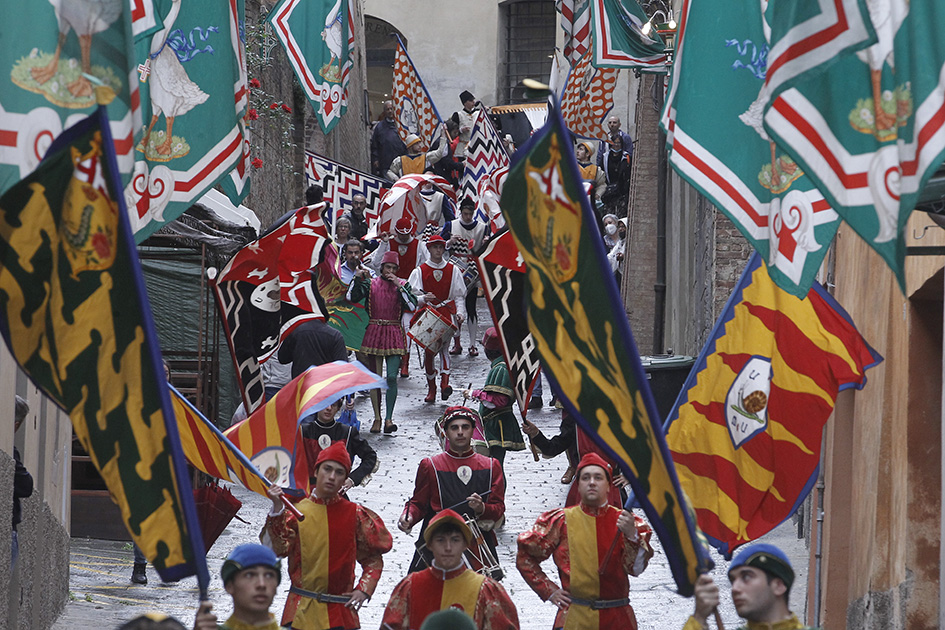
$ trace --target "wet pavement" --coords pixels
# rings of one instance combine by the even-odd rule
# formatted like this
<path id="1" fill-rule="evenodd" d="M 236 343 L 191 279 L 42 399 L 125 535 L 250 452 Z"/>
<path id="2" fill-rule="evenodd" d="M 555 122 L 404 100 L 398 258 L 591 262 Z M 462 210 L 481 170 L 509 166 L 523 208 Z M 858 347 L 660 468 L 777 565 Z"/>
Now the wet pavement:
<path id="1" fill-rule="evenodd" d="M 357 409 L 366 437 L 378 453 L 379 468 L 367 486 L 351 489 L 349 497 L 380 514 L 394 537 L 393 551 L 385 555 L 385 569 L 374 597 L 360 611 L 362 628 L 379 628 L 385 602 L 398 581 L 404 576 L 413 553 L 417 529 L 409 536 L 396 528 L 397 519 L 413 489 L 418 460 L 440 449 L 431 427 L 448 405 L 462 402 L 460 391 L 472 382 L 474 389 L 483 385 L 489 364 L 484 355 L 454 357 L 452 383 L 456 391 L 448 401 L 424 404 L 425 382 L 415 349 L 410 362 L 410 378 L 400 378 L 395 420 L 400 429 L 392 436 L 367 434 L 373 416 L 369 399 L 358 398 Z M 197 608 L 197 583 L 193 577 L 174 584 L 162 584 L 154 570 L 148 567 L 148 586 L 131 584 L 132 552 L 129 543 L 76 538 L 72 540 L 70 567 L 70 600 L 54 628 L 58 630 L 117 628 L 120 624 L 144 612 L 158 611 L 175 616 L 191 628 Z M 515 569 L 515 536 L 531 525 L 541 512 L 563 505 L 568 490 L 559 480 L 567 465 L 565 456 L 535 462 L 529 450 L 507 454 L 505 468 L 508 481 L 506 523 L 498 533 L 500 562 L 507 575 L 502 583 L 517 606 L 522 629 L 550 629 L 555 611 L 551 605 L 541 602 Z M 692 610 L 692 600 L 677 596 L 666 558 L 655 539 L 656 554 L 643 576 L 630 580 L 630 596 L 641 630 L 680 629 Z M 235 518 L 208 552 L 208 565 L 212 576 L 210 594 L 221 622 L 231 613 L 231 604 L 218 575 L 227 552 L 240 543 L 256 541 L 271 502 L 240 487 L 227 484 L 243 506 Z M 790 521 L 764 539 L 784 548 L 792 559 L 798 574 L 791 597 L 792 604 L 803 606 L 807 574 L 806 550 Z M 717 567 L 712 574 L 723 592 L 722 616 L 727 628 L 737 628 L 738 618 L 731 603 L 724 568 L 728 565 L 715 553 Z M 549 436 L 557 434 L 560 412 L 546 406 L 551 395 L 545 387 L 545 408 L 529 411 L 529 417 Z M 285 576 L 272 608 L 280 616 L 289 585 Z M 489 315 L 480 299 L 480 321 L 487 321 Z M 557 579 L 554 565 L 548 560 L 543 568 Z"/>

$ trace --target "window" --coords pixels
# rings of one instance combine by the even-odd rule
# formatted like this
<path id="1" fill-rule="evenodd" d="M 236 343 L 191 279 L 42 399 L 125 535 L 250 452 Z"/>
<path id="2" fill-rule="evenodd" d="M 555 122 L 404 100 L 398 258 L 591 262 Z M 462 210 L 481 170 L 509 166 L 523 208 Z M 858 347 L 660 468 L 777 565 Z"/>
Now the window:
<path id="1" fill-rule="evenodd" d="M 548 0 L 519 0 L 506 3 L 500 8 L 505 29 L 500 44 L 504 52 L 500 57 L 500 82 L 497 97 L 500 104 L 513 104 L 525 102 L 524 88 L 520 86 L 523 79 L 532 78 L 543 82 L 547 81 L 551 68 L 555 42 L 555 30 L 557 19 L 555 3 Z"/>

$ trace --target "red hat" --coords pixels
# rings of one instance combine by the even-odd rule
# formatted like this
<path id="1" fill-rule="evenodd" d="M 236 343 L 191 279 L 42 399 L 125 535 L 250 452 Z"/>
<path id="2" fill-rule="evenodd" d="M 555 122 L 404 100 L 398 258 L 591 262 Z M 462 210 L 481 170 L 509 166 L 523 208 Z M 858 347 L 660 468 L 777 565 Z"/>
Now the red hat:
<path id="1" fill-rule="evenodd" d="M 314 468 L 316 471 L 322 462 L 326 461 L 333 461 L 339 463 L 345 468 L 346 472 L 350 472 L 352 463 L 350 456 L 344 443 L 340 440 L 334 442 L 329 446 L 318 453 Z"/>
<path id="2" fill-rule="evenodd" d="M 483 347 L 487 350 L 502 350 L 501 342 L 497 331 L 495 327 L 490 327 L 484 334 L 482 340 Z"/>
<path id="3" fill-rule="evenodd" d="M 395 231 L 401 234 L 411 234 L 413 231 L 413 223 L 408 216 L 403 216 L 395 223 Z"/>
<path id="4" fill-rule="evenodd" d="M 446 242 L 440 234 L 434 234 L 427 239 L 426 243 L 428 247 L 432 244 L 438 244 L 446 246 Z"/>
<path id="5" fill-rule="evenodd" d="M 399 260 L 400 258 L 398 253 L 394 251 L 390 250 L 385 252 L 381 260 L 381 264 L 394 264 L 398 266 L 400 265 Z"/>
<path id="6" fill-rule="evenodd" d="M 441 427 L 445 430 L 451 421 L 458 419 L 463 418 L 469 419 L 474 426 L 480 418 L 476 411 L 470 408 L 459 405 L 447 407 L 439 422 Z"/>
<path id="7" fill-rule="evenodd" d="M 438 529 L 444 525 L 452 523 L 459 527 L 462 532 L 468 546 L 472 543 L 473 535 L 469 527 L 463 518 L 458 513 L 451 509 L 445 509 L 436 514 L 430 521 L 423 535 L 425 543 L 429 545 L 432 538 Z"/>
<path id="8" fill-rule="evenodd" d="M 590 452 L 583 456 L 578 465 L 576 472 L 576 476 L 579 478 L 583 468 L 591 465 L 603 468 L 607 477 L 608 481 L 612 481 L 612 466 L 604 460 L 601 456 L 594 452 Z"/>

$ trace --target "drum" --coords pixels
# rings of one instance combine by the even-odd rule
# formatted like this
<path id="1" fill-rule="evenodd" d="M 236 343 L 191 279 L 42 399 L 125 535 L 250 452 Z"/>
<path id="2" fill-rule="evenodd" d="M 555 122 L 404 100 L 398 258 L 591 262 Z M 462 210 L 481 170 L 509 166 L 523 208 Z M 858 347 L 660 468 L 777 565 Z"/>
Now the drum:
<path id="1" fill-rule="evenodd" d="M 451 318 L 447 318 L 429 306 L 424 306 L 413 319 L 407 334 L 425 349 L 435 354 L 441 351 L 451 340 L 457 329 L 452 323 Z"/>
<path id="2" fill-rule="evenodd" d="M 449 262 L 460 269 L 466 289 L 467 293 L 478 286 L 479 275 L 478 268 L 473 259 L 454 255 L 450 257 Z"/>

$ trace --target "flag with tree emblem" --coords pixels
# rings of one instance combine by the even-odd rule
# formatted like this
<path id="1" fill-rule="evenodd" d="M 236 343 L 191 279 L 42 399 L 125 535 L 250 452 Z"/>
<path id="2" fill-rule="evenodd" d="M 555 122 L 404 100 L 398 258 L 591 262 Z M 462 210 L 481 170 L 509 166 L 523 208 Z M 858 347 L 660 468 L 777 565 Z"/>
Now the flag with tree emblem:
<path id="1" fill-rule="evenodd" d="M 352 20 L 348 0 L 282 0 L 271 11 L 267 20 L 271 25 L 277 38 L 285 49 L 290 63 L 305 93 L 312 105 L 322 131 L 327 134 L 333 129 L 347 109 L 347 89 L 353 64 L 354 35 L 350 27 Z"/>
<path id="2" fill-rule="evenodd" d="M 244 138 L 239 122 L 244 113 L 248 97 L 242 40 L 243 0 L 208 0 L 198 3 L 179 0 L 153 0 L 156 15 L 162 24 L 155 32 L 136 41 L 136 54 L 139 61 L 144 130 L 135 148 L 136 161 L 132 178 L 125 190 L 125 199 L 130 211 L 136 241 L 141 242 L 160 227 L 181 215 L 197 199 L 234 169 L 244 153 Z"/>
<path id="3" fill-rule="evenodd" d="M 665 44 L 653 28 L 645 35 L 642 29 L 649 19 L 635 0 L 590 0 L 591 12 L 591 39 L 593 52 L 592 63 L 597 68 L 637 68 L 665 72 L 669 59 L 665 51 Z"/>
<path id="4" fill-rule="evenodd" d="M 612 460 L 618 462 L 662 543 L 680 594 L 690 596 L 697 576 L 712 568 L 707 549 L 698 537 L 695 523 L 677 479 L 656 408 L 629 326 L 621 297 L 608 263 L 594 213 L 585 194 L 567 130 L 557 107 L 551 106 L 547 124 L 515 153 L 501 196 L 502 211 L 526 267 L 527 321 L 543 364 L 558 387 L 564 406 Z"/>
<path id="5" fill-rule="evenodd" d="M 189 479 L 162 365 L 157 337 L 126 212 L 120 196 L 120 182 L 104 107 L 59 135 L 36 170 L 0 197 L 0 331 L 13 357 L 38 388 L 69 414 L 74 431 L 105 483 L 133 539 L 166 582 L 196 574 L 203 593 L 210 582 L 201 532 L 197 521 Z"/>
<path id="6" fill-rule="evenodd" d="M 0 73 L 3 77 L 0 87 L 0 194 L 34 171 L 53 140 L 67 127 L 94 110 L 99 98 L 107 101 L 112 135 L 123 181 L 127 181 L 132 171 L 136 137 L 140 137 L 141 113 L 139 105 L 139 84 L 134 53 L 131 13 L 124 2 L 106 2 L 98 19 L 87 19 L 86 10 L 76 10 L 67 2 L 28 2 L 6 5 L 9 17 L 0 23 Z M 135 18 L 135 33 L 148 27 L 145 12 Z"/>
<path id="7" fill-rule="evenodd" d="M 763 122 L 774 140 L 789 150 L 839 214 L 885 261 L 904 288 L 905 225 L 927 181 L 945 158 L 945 46 L 941 45 L 941 33 L 945 31 L 945 7 L 942 3 L 891 0 L 884 2 L 866 2 L 876 37 L 868 46 L 853 53 L 844 54 L 825 69 L 816 66 L 798 76 L 766 106 Z M 793 23 L 782 24 L 782 20 L 801 17 L 769 7 L 766 13 L 773 34 L 791 30 Z"/>
<path id="8" fill-rule="evenodd" d="M 804 299 L 788 294 L 773 284 L 757 251 L 750 261 L 688 379 L 667 422 L 667 440 L 684 490 L 692 501 L 699 526 L 719 550 L 729 556 L 736 547 L 764 535 L 793 514 L 809 492 L 818 475 L 823 428 L 832 411 L 839 390 L 864 387 L 867 370 L 883 360 L 867 343 L 839 304 L 817 283 Z"/>
<path id="9" fill-rule="evenodd" d="M 684 5 L 681 21 L 684 27 L 674 63 L 674 75 L 663 123 L 671 137 L 670 162 L 679 173 L 727 215 L 768 263 L 772 278 L 783 289 L 802 298 L 808 292 L 839 225 L 839 217 L 800 166 L 766 134 L 761 117 L 766 94 L 765 85 L 767 49 L 759 3 L 730 3 L 721 7 L 705 0 L 691 0 Z"/>

